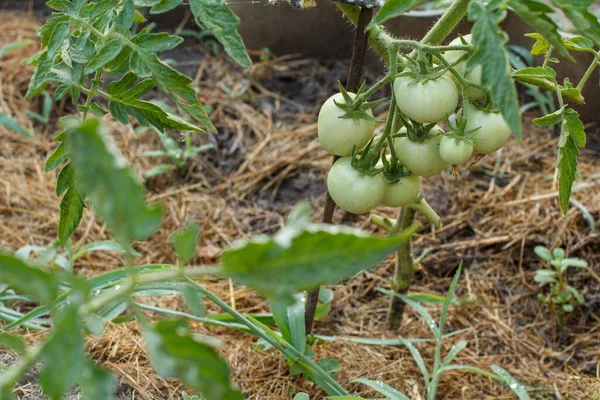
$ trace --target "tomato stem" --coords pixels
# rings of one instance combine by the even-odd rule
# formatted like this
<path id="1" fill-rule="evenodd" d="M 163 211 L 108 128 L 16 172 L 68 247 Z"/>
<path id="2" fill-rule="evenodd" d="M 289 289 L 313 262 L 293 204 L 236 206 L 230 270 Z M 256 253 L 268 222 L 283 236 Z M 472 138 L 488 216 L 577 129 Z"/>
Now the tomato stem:
<path id="1" fill-rule="evenodd" d="M 361 8 L 356 22 L 357 26 L 356 34 L 354 40 L 352 56 L 349 69 L 348 80 L 346 86 L 346 90 L 353 92 L 357 92 L 360 86 L 362 72 L 369 36 L 366 28 L 373 16 L 373 9 L 365 8 Z M 313 329 L 314 317 L 318 301 L 319 287 L 317 287 L 307 293 L 305 318 L 306 334 L 309 335 Z M 336 205 L 327 190 L 322 222 L 325 223 L 331 223 Z M 340 157 L 334 156 L 332 164 Z"/>

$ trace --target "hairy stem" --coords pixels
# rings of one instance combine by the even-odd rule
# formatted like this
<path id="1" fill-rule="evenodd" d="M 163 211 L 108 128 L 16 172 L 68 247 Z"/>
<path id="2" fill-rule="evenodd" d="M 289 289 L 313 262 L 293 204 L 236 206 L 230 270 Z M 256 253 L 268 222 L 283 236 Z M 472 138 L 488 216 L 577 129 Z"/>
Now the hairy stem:
<path id="1" fill-rule="evenodd" d="M 356 33 L 354 41 L 352 57 L 346 86 L 346 90 L 353 92 L 357 92 L 360 86 L 362 72 L 368 39 L 368 35 L 366 28 L 373 16 L 373 9 L 361 8 L 358 16 Z M 307 293 L 306 311 L 305 316 L 306 333 L 310 334 L 312 330 L 316 308 L 318 301 L 319 287 L 318 287 Z M 327 191 L 322 222 L 325 223 L 331 223 L 335 206 L 334 202 Z M 334 156 L 332 164 L 340 157 Z"/>
<path id="2" fill-rule="evenodd" d="M 394 275 L 391 282 L 393 291 L 399 294 L 406 294 L 410 286 L 413 275 L 416 270 L 412 254 L 412 239 L 401 244 L 397 250 L 397 259 L 395 267 Z M 388 330 L 397 330 L 401 324 L 406 304 L 402 299 L 396 296 L 392 296 L 387 319 Z M 402 231 L 413 225 L 416 215 L 416 211 L 408 206 L 400 210 L 400 216 L 397 228 L 398 231 Z"/>

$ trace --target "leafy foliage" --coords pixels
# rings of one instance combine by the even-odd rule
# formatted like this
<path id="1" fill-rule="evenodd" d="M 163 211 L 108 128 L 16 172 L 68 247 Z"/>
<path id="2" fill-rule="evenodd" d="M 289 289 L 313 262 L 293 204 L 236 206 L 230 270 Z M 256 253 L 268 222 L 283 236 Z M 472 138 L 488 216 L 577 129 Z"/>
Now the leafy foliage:
<path id="1" fill-rule="evenodd" d="M 117 240 L 123 245 L 127 245 L 130 240 L 144 238 L 148 236 L 157 228 L 162 216 L 162 206 L 147 206 L 145 202 L 143 188 L 136 179 L 120 154 L 109 144 L 98 120 L 92 119 L 73 127 L 66 131 L 66 142 L 70 159 L 77 172 L 76 177 L 76 188 L 86 195 L 90 200 L 96 211 L 103 219 Z"/>
<path id="2" fill-rule="evenodd" d="M 498 106 L 504 118 L 518 139 L 522 139 L 522 124 L 515 84 L 511 76 L 512 72 L 508 58 L 504 49 L 508 40 L 507 36 L 498 25 L 505 18 L 506 10 L 500 8 L 502 1 L 495 0 L 486 3 L 479 1 L 473 1 L 469 6 L 469 20 L 474 21 L 472 32 L 475 49 L 473 56 L 468 62 L 471 67 L 479 63 L 482 67 L 482 85 L 490 89 L 493 103 Z"/>

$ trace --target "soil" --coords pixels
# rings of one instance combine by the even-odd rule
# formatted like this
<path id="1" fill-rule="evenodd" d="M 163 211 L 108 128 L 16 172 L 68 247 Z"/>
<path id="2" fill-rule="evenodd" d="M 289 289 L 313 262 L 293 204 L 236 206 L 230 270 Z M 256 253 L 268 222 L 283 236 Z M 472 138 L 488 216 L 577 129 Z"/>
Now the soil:
<path id="1" fill-rule="evenodd" d="M 573 196 L 581 205 L 562 215 L 556 200 L 554 177 L 557 135 L 530 123 L 535 113 L 525 115 L 525 139 L 520 143 L 513 139 L 502 152 L 487 157 L 471 168 L 463 167 L 456 178 L 446 172 L 424 181 L 423 193 L 443 219 L 444 227 L 435 230 L 426 223 L 414 242 L 416 254 L 431 247 L 434 252 L 422 262 L 410 291 L 444 295 L 461 260 L 465 269 L 455 293 L 462 304 L 451 308 L 446 331 L 466 330 L 443 344 L 444 353 L 461 338 L 469 344 L 455 361 L 487 370 L 494 364 L 502 366 L 529 388 L 533 399 L 594 399 L 600 397 L 599 363 L 600 355 L 600 238 L 595 231 L 600 214 L 600 153 L 585 149 L 580 159 L 581 185 Z M 175 263 L 168 236 L 194 218 L 202 229 L 195 265 L 216 263 L 221 251 L 236 240 L 277 230 L 295 203 L 307 199 L 315 209 L 313 219 L 320 220 L 324 199 L 324 178 L 332 158 L 319 148 L 316 138 L 316 118 L 319 105 L 336 90 L 337 81 L 346 79 L 347 61 L 268 57 L 245 73 L 223 56 L 190 40 L 182 50 L 163 55 L 173 59 L 177 67 L 195 79 L 202 102 L 213 107 L 211 117 L 220 133 L 193 136 L 194 145 L 212 143 L 215 147 L 190 160 L 185 171 L 160 176 L 147 182 L 149 200 L 165 203 L 166 214 L 161 229 L 147 241 L 133 244 L 141 254 L 136 263 Z M 407 348 L 400 346 L 375 346 L 343 341 L 340 337 L 383 338 L 431 338 L 430 331 L 410 308 L 398 333 L 384 329 L 388 299 L 376 290 L 388 287 L 394 260 L 392 256 L 382 264 L 331 287 L 335 296 L 330 314 L 315 323 L 315 334 L 338 336 L 337 341 L 314 344 L 317 359 L 333 357 L 341 364 L 335 378 L 345 387 L 365 397 L 378 395 L 352 380 L 359 377 L 379 379 L 417 399 L 424 398 L 424 384 Z M 25 126 L 39 133 L 39 142 L 30 142 L 0 127 L 3 145 L 0 151 L 0 231 L 0 248 L 13 251 L 26 244 L 47 245 L 55 240 L 59 201 L 54 194 L 55 174 L 42 172 L 45 159 L 56 144 L 50 140 L 56 133 L 55 120 L 70 111 L 69 105 L 57 105 L 47 126 L 36 125 L 24 116 L 26 108 L 39 111 L 41 102 L 22 99 L 31 70 L 19 63 L 36 51 L 36 42 L 0 64 L 1 111 L 13 114 Z M 233 381 L 240 386 L 248 399 L 290 399 L 297 391 L 305 391 L 318 400 L 326 395 L 309 382 L 290 375 L 286 364 L 276 352 L 252 349 L 257 339 L 236 331 L 193 324 L 195 332 L 218 337 L 224 344 L 220 351 L 230 364 Z M 184 388 L 178 380 L 163 380 L 152 371 L 136 322 L 109 325 L 101 337 L 88 337 L 87 350 L 93 358 L 118 374 L 120 398 L 179 399 Z M 565 248 L 569 256 L 585 258 L 591 269 L 572 271 L 569 282 L 583 293 L 586 302 L 567 317 L 564 329 L 554 331 L 550 316 L 536 296 L 545 290 L 532 280 L 536 269 L 543 266 L 532 251 L 537 244 Z M 439 399 L 513 399 L 507 387 L 480 376 L 452 370 L 440 379 Z M 110 136 L 140 174 L 158 163 L 140 154 L 161 145 L 151 131 L 134 131 L 105 116 Z M 232 285 L 225 279 L 212 279 L 203 283 L 242 312 L 269 312 L 265 300 L 248 288 Z M 32 38 L 37 24 L 29 15 L 0 16 L 0 46 L 21 37 Z M 89 277 L 123 266 L 124 260 L 112 253 L 94 253 L 78 262 L 75 271 Z M 87 211 L 74 239 L 75 247 L 111 237 L 92 212 Z M 383 234 L 369 223 L 367 215 L 350 217 L 337 209 L 333 222 L 349 224 Z M 20 399 L 43 398 L 33 381 L 35 370 L 15 390 Z M 183 300 L 172 295 L 143 300 L 159 307 L 185 310 Z M 418 346 L 427 364 L 433 361 L 433 345 L 425 343 Z M 45 335 L 23 329 L 21 333 L 33 344 Z M 393 217 L 398 211 L 381 206 L 376 212 Z M 0 360 L 9 364 L 15 361 L 14 355 L 3 353 Z M 439 305 L 426 306 L 435 318 L 439 318 Z M 15 303 L 11 306 L 25 313 L 32 306 Z M 220 312 L 215 306 L 207 303 L 208 312 Z M 374 82 L 375 74 L 366 72 L 367 81 Z"/>

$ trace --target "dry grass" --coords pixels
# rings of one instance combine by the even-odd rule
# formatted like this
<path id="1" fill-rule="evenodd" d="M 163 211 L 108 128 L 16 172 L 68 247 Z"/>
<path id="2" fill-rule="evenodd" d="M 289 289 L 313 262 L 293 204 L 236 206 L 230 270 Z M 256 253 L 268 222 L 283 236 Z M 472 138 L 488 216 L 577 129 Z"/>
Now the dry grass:
<path id="1" fill-rule="evenodd" d="M 452 308 L 448 318 L 448 330 L 469 329 L 447 342 L 446 351 L 460 337 L 470 344 L 455 362 L 488 369 L 491 364 L 500 364 L 522 382 L 536 388 L 535 399 L 600 399 L 598 372 L 600 356 L 600 238 L 591 232 L 579 209 L 573 207 L 563 216 L 557 204 L 554 180 L 556 135 L 533 126 L 527 116 L 524 142 L 511 141 L 501 154 L 484 159 L 472 170 L 463 170 L 456 179 L 446 174 L 424 181 L 424 193 L 444 219 L 443 229 L 426 229 L 415 239 L 416 249 L 435 248 L 415 277 L 413 291 L 444 294 L 461 259 L 466 266 L 456 294 L 470 304 Z M 203 101 L 214 105 L 213 118 L 220 134 L 195 137 L 197 144 L 211 141 L 217 148 L 192 160 L 185 175 L 171 174 L 149 182 L 150 200 L 164 203 L 167 211 L 160 230 L 147 241 L 134 244 L 141 254 L 138 263 L 175 261 L 168 236 L 194 218 L 203 230 L 195 263 L 214 263 L 221 250 L 237 239 L 277 229 L 294 203 L 305 198 L 315 206 L 315 219 L 320 218 L 325 174 L 331 158 L 317 146 L 315 105 L 335 89 L 335 80 L 344 76 L 339 64 L 325 64 L 312 60 L 281 59 L 260 63 L 249 75 L 238 70 L 223 59 L 205 55 L 201 49 L 190 47 L 185 58 L 200 58 L 179 64 L 197 79 Z M 63 103 L 53 114 L 53 122 L 46 127 L 35 126 L 41 139 L 34 144 L 0 127 L 3 146 L 0 150 L 0 247 L 12 251 L 26 244 L 47 245 L 55 239 L 59 202 L 53 191 L 55 174 L 42 172 L 45 158 L 56 145 L 49 140 L 56 132 L 54 121 L 68 109 Z M 243 333 L 195 325 L 196 331 L 217 336 L 223 341 L 222 354 L 230 362 L 233 379 L 250 399 L 289 399 L 296 390 L 304 390 L 321 399 L 325 395 L 309 383 L 290 376 L 279 354 L 251 349 L 256 339 Z M 120 398 L 179 398 L 183 386 L 177 381 L 159 379 L 152 371 L 136 324 L 110 325 L 102 337 L 88 339 L 89 353 L 120 376 Z M 387 286 L 393 259 L 383 265 L 361 273 L 334 288 L 335 298 L 332 313 L 315 325 L 318 334 L 372 337 L 396 337 L 398 333 L 384 331 L 387 300 L 374 289 Z M 343 385 L 365 396 L 376 396 L 363 386 L 347 383 L 357 377 L 380 379 L 418 399 L 425 393 L 416 367 L 406 348 L 367 346 L 338 341 L 314 346 L 318 357 L 335 357 L 343 368 L 336 376 Z M 569 255 L 587 259 L 592 272 L 576 271 L 571 283 L 583 292 L 587 303 L 569 317 L 567 328 L 553 336 L 549 317 L 536 298 L 539 289 L 532 280 L 538 261 L 531 251 L 536 244 L 565 247 Z M 36 51 L 36 42 L 0 60 L 0 110 L 14 115 L 25 127 L 35 129 L 24 114 L 27 109 L 39 110 L 38 101 L 23 100 L 31 70 L 20 63 Z M 448 399 L 489 399 L 512 398 L 505 387 L 471 374 L 452 372 L 443 376 L 438 397 Z M 155 160 L 139 157 L 143 151 L 160 147 L 151 132 L 137 134 L 106 117 L 111 136 L 139 172 L 151 168 Z M 599 153 L 587 150 L 580 159 L 580 168 L 588 186 L 573 195 L 596 220 L 600 218 Z M 243 312 L 268 312 L 266 301 L 245 287 L 231 287 L 227 280 L 207 281 L 207 286 Z M 0 46 L 22 38 L 33 38 L 36 25 L 33 17 L 4 14 L 0 17 Z M 89 276 L 123 266 L 123 259 L 111 254 L 96 253 L 80 261 L 76 269 Z M 73 239 L 76 246 L 110 237 L 91 212 L 87 212 Z M 406 337 L 431 337 L 427 328 L 410 309 L 399 334 Z M 363 215 L 348 221 L 338 209 L 334 220 L 374 230 Z M 172 296 L 149 300 L 164 307 L 182 308 L 182 301 Z M 40 398 L 35 386 L 26 382 L 18 389 L 22 398 Z M 432 360 L 432 345 L 419 345 L 428 362 Z M 42 335 L 23 331 L 33 343 Z M 439 307 L 430 307 L 433 316 L 439 316 Z M 395 210 L 382 208 L 380 212 L 393 215 Z"/>

